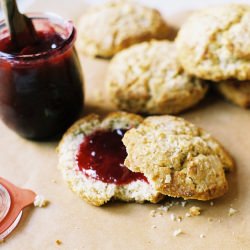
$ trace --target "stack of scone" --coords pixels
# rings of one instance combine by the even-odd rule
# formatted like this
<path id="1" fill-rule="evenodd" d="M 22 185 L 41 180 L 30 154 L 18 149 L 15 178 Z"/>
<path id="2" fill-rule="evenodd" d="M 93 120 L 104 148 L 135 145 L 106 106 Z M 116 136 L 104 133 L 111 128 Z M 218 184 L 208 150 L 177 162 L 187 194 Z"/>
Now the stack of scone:
<path id="1" fill-rule="evenodd" d="M 245 107 L 249 105 L 250 89 L 250 7 L 242 5 L 228 5 L 204 10 L 192 15 L 181 28 L 175 42 L 166 41 L 169 29 L 158 11 L 129 1 L 117 1 L 91 8 L 80 20 L 78 47 L 80 51 L 89 56 L 112 58 L 107 74 L 106 83 L 109 95 L 116 108 L 130 112 L 155 115 L 166 114 L 162 116 L 152 116 L 145 118 L 131 113 L 116 112 L 102 118 L 97 115 L 90 115 L 77 122 L 67 131 L 59 145 L 59 167 L 72 190 L 89 203 L 99 206 L 113 199 L 117 200 L 142 202 L 147 201 L 155 203 L 167 196 L 189 199 L 208 200 L 222 196 L 228 188 L 225 172 L 234 169 L 233 160 L 219 143 L 206 132 L 181 118 L 172 116 L 196 105 L 206 94 L 209 82 L 213 81 L 222 94 L 235 103 Z"/>
<path id="2" fill-rule="evenodd" d="M 188 75 L 183 69 L 177 58 L 176 48 L 174 43 L 167 40 L 170 29 L 158 11 L 149 7 L 145 7 L 131 1 L 118 1 L 114 2 L 108 2 L 102 5 L 93 7 L 79 19 L 79 37 L 77 45 L 79 50 L 89 56 L 101 57 L 108 58 L 114 56 L 111 61 L 107 75 L 106 84 L 110 99 L 116 108 L 131 112 L 150 114 L 177 114 L 197 104 L 206 94 L 208 87 L 207 83 L 193 76 Z"/>
<path id="3" fill-rule="evenodd" d="M 204 97 L 207 90 L 207 80 L 212 81 L 217 90 L 228 99 L 239 106 L 250 107 L 250 5 L 233 4 L 213 7 L 195 13 L 187 20 L 181 28 L 176 39 L 176 45 L 166 40 L 170 29 L 157 10 L 142 6 L 130 1 L 118 1 L 107 3 L 90 9 L 79 21 L 79 34 L 78 49 L 87 55 L 105 57 L 115 56 L 111 62 L 106 82 L 111 100 L 117 108 L 132 112 L 155 114 L 176 114 L 195 105 Z M 163 41 L 149 41 L 153 39 L 166 39 Z"/>

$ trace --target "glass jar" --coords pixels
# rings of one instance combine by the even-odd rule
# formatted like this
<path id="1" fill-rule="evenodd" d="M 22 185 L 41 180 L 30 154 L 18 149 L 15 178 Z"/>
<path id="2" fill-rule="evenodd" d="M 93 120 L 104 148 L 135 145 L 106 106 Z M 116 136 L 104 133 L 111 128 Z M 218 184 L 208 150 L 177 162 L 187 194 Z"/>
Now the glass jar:
<path id="1" fill-rule="evenodd" d="M 65 131 L 66 128 L 77 118 L 83 107 L 83 80 L 82 73 L 79 61 L 74 45 L 76 37 L 76 31 L 72 23 L 52 14 L 41 14 L 34 13 L 26 15 L 32 20 L 39 39 L 37 44 L 23 48 L 22 50 L 16 50 L 11 41 L 9 35 L 6 25 L 3 20 L 0 23 L 0 117 L 7 126 L 25 138 L 34 139 L 42 139 L 54 136 Z"/>

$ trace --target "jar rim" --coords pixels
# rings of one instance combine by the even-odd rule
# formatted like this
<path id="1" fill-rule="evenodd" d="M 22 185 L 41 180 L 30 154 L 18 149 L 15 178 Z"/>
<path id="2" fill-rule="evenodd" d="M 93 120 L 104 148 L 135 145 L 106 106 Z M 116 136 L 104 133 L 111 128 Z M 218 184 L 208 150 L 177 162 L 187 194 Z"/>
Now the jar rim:
<path id="1" fill-rule="evenodd" d="M 18 54 L 13 54 L 0 51 L 0 58 L 7 60 L 13 61 L 24 60 L 24 61 L 33 60 L 39 59 L 43 57 L 51 56 L 58 53 L 60 51 L 65 50 L 75 41 L 76 35 L 76 30 L 71 20 L 66 20 L 60 16 L 54 13 L 50 12 L 29 12 L 24 14 L 28 16 L 28 17 L 34 20 L 40 20 L 38 19 L 52 21 L 51 23 L 53 24 L 53 20 L 58 22 L 62 24 L 59 25 L 65 30 L 69 30 L 69 34 L 66 39 L 63 40 L 57 47 L 47 51 L 44 51 L 36 53 L 22 55 Z M 1 20 L 0 21 L 0 29 L 7 26 L 6 25 L 5 20 L 3 19 Z"/>

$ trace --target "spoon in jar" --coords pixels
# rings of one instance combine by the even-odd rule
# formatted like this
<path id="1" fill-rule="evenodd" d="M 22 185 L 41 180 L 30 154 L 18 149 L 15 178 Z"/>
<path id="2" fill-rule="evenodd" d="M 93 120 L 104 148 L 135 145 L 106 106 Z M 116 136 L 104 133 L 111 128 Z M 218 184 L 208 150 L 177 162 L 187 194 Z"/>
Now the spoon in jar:
<path id="1" fill-rule="evenodd" d="M 11 42 L 13 43 L 17 50 L 20 50 L 27 46 L 31 45 L 37 42 L 38 40 L 37 34 L 31 19 L 29 18 L 25 15 L 19 12 L 17 5 L 16 0 L 1 0 L 1 3 L 5 17 L 6 22 L 9 30 Z"/>

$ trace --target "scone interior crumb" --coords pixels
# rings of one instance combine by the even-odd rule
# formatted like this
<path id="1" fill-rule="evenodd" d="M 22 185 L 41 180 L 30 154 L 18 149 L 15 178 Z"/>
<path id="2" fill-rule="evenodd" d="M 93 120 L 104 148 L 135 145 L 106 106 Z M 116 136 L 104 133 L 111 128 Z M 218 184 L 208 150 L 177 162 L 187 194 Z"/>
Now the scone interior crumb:
<path id="1" fill-rule="evenodd" d="M 140 116 L 123 112 L 114 112 L 103 118 L 96 115 L 90 115 L 75 123 L 64 136 L 58 147 L 59 159 L 59 167 L 62 171 L 63 177 L 68 183 L 71 189 L 80 197 L 93 205 L 100 206 L 112 199 L 116 199 L 126 201 L 144 202 L 146 200 L 153 202 L 157 202 L 164 197 L 158 192 L 146 181 L 139 179 L 139 178 L 131 182 L 120 185 L 117 185 L 114 181 L 103 181 L 97 178 L 92 178 L 84 173 L 84 171 L 79 171 L 79 167 L 77 163 L 76 158 L 80 146 L 88 136 L 94 135 L 96 131 L 112 131 L 125 129 L 126 130 L 137 126 L 144 119 Z M 100 157 L 94 153 L 93 158 Z"/>

